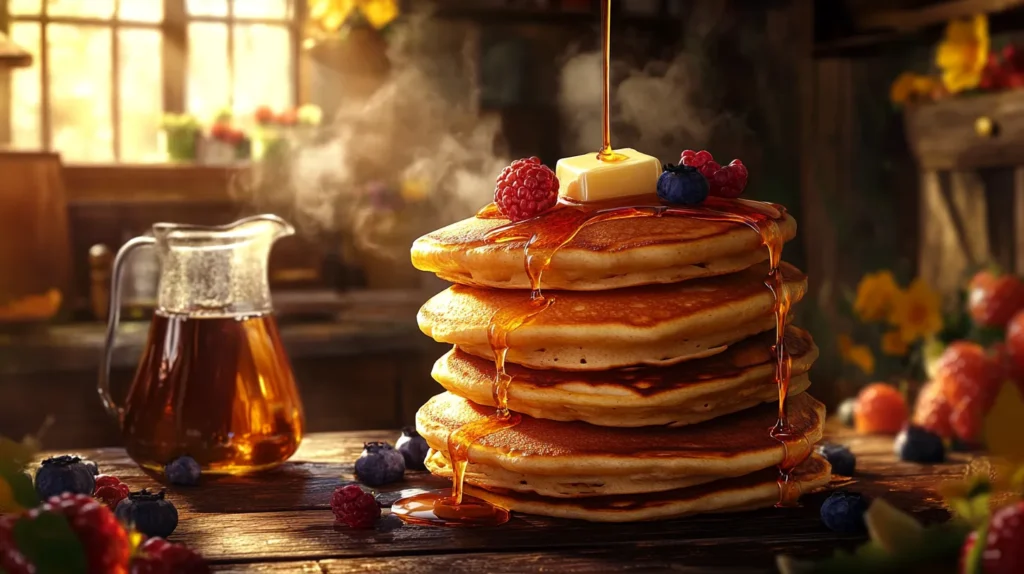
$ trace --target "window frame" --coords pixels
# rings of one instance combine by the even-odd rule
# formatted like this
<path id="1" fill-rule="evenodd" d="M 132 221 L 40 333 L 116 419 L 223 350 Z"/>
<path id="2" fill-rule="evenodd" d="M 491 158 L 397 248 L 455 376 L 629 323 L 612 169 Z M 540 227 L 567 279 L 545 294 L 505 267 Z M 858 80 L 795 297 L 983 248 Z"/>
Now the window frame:
<path id="1" fill-rule="evenodd" d="M 14 15 L 9 12 L 8 0 L 0 0 L 0 32 L 9 33 L 11 23 L 30 22 L 40 24 L 40 42 L 38 60 L 40 75 L 40 120 L 41 150 L 53 151 L 53 133 L 49 69 L 48 30 L 50 24 L 62 24 L 105 27 L 111 30 L 111 108 L 113 163 L 121 164 L 121 129 L 119 49 L 118 32 L 122 29 L 144 29 L 160 31 L 162 40 L 161 46 L 162 108 L 164 113 L 179 114 L 186 112 L 188 44 L 188 25 L 193 22 L 222 24 L 227 27 L 229 72 L 233 75 L 235 24 L 247 24 L 282 26 L 287 28 L 291 36 L 290 47 L 292 100 L 296 106 L 303 104 L 307 96 L 304 80 L 307 66 L 302 56 L 303 26 L 306 10 L 306 0 L 289 0 L 290 18 L 271 18 L 241 17 L 235 15 L 235 3 L 243 0 L 226 0 L 228 9 L 227 16 L 188 15 L 186 0 L 163 0 L 163 21 L 153 22 L 89 17 L 53 16 L 48 14 L 48 0 L 41 0 L 41 12 L 37 15 Z M 12 95 L 12 83 L 7 72 L 0 70 L 0 148 L 12 140 L 10 120 Z M 119 13 L 121 3 L 134 0 L 115 0 L 114 15 Z"/>

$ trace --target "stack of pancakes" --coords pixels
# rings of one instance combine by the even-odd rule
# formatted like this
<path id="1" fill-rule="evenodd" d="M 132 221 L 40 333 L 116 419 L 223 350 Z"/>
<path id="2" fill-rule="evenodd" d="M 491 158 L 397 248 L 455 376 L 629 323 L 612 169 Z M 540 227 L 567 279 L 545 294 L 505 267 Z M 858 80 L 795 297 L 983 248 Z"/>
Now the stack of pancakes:
<path id="1" fill-rule="evenodd" d="M 774 381 L 775 300 L 764 282 L 768 271 L 767 251 L 758 233 L 739 224 L 678 217 L 645 217 L 598 222 L 585 228 L 554 254 L 540 285 L 553 304 L 507 335 L 506 373 L 512 376 L 507 407 L 522 416 L 521 424 L 483 438 L 470 447 L 464 492 L 514 511 L 600 521 L 628 521 L 667 518 L 695 513 L 771 506 L 779 500 L 778 469 L 787 455 L 787 446 L 768 435 L 778 416 L 778 389 Z M 486 234 L 510 222 L 500 219 L 470 218 L 419 238 L 412 247 L 413 265 L 456 284 L 427 301 L 418 315 L 420 327 L 428 336 L 455 347 L 436 362 L 432 375 L 447 391 L 429 400 L 417 414 L 417 428 L 431 447 L 426 466 L 436 475 L 452 477 L 446 438 L 460 426 L 496 413 L 493 386 L 496 370 L 487 328 L 496 311 L 528 300 L 531 286 L 524 264 L 527 241 L 492 242 Z M 808 395 L 808 371 L 819 352 L 807 332 L 788 325 L 785 344 L 793 360 L 788 420 L 807 449 L 822 437 L 824 406 Z M 829 464 L 814 454 L 792 472 L 791 480 L 805 492 L 829 482 Z M 805 295 L 807 278 L 792 266 L 782 264 L 784 286 L 794 303 Z M 769 207 L 785 241 L 795 236 L 796 223 L 790 216 Z"/>

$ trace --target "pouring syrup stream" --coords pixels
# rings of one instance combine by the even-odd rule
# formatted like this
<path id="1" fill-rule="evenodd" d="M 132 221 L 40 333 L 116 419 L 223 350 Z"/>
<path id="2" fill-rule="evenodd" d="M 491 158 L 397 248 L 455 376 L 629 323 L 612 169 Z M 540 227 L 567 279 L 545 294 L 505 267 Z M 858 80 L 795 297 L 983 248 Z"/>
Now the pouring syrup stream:
<path id="1" fill-rule="evenodd" d="M 777 424 L 767 432 L 784 446 L 784 459 L 779 465 L 779 506 L 795 505 L 800 495 L 799 487 L 790 478 L 790 472 L 810 454 L 810 445 L 803 435 L 792 430 L 788 422 L 786 404 L 790 381 L 791 361 L 783 342 L 791 301 L 780 266 L 784 239 L 777 224 L 786 214 L 783 206 L 710 197 L 701 206 L 631 205 L 638 198 L 629 198 L 620 205 L 609 202 L 588 205 L 561 200 L 553 209 L 532 219 L 500 226 L 487 234 L 487 241 L 497 243 L 524 241 L 524 267 L 531 284 L 530 298 L 497 310 L 490 319 L 487 332 L 495 363 L 495 377 L 492 383 L 492 392 L 496 410 L 494 414 L 459 427 L 447 439 L 448 460 L 452 467 L 452 487 L 450 493 L 439 491 L 426 492 L 401 499 L 391 509 L 406 522 L 447 526 L 500 525 L 509 520 L 509 512 L 478 498 L 464 495 L 463 488 L 471 447 L 488 436 L 516 426 L 522 417 L 508 409 L 508 393 L 512 380 L 505 370 L 509 335 L 555 304 L 556 298 L 544 296 L 541 285 L 543 274 L 558 251 L 570 242 L 587 226 L 604 221 L 645 217 L 675 216 L 745 225 L 757 232 L 768 251 L 770 268 L 764 283 L 773 295 L 776 320 L 776 342 L 773 348 L 776 365 L 774 378 L 779 395 Z M 620 161 L 626 157 L 612 150 L 610 128 L 610 34 L 611 0 L 602 1 L 603 66 L 603 144 L 597 159 L 608 162 Z M 502 217 L 493 203 L 476 214 L 480 219 L 495 219 Z"/>

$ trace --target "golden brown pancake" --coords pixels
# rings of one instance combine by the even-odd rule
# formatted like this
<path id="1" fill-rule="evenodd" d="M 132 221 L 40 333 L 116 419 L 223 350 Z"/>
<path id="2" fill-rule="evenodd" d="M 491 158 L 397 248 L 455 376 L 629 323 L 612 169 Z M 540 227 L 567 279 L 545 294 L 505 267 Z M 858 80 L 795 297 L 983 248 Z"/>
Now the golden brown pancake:
<path id="1" fill-rule="evenodd" d="M 597 292 L 546 291 L 551 306 L 508 335 L 508 362 L 537 369 L 600 370 L 639 365 L 665 365 L 720 353 L 728 345 L 775 327 L 774 296 L 763 284 L 769 265 L 763 263 L 734 274 L 681 283 L 628 288 Z M 419 311 L 418 320 L 421 330 L 439 342 L 452 343 L 471 354 L 486 358 L 494 357 L 487 335 L 490 318 L 500 309 L 529 302 L 529 292 L 475 288 L 456 285 L 431 298 Z M 806 277 L 794 267 L 784 263 L 781 268 L 785 281 L 785 289 L 794 303 L 806 293 Z"/>
<path id="2" fill-rule="evenodd" d="M 765 404 L 757 407 L 702 423 L 681 428 L 659 427 L 616 428 L 597 426 L 581 422 L 565 422 L 534 418 L 524 415 L 517 426 L 487 436 L 470 446 L 468 472 L 488 477 L 487 467 L 496 467 L 526 476 L 583 477 L 606 481 L 617 476 L 642 484 L 637 477 L 648 477 L 652 480 L 669 480 L 687 477 L 703 477 L 707 480 L 742 475 L 782 463 L 787 447 L 768 435 L 777 418 L 777 406 Z M 417 412 L 417 429 L 432 449 L 446 453 L 448 435 L 463 425 L 493 414 L 495 410 L 446 392 L 432 398 Z M 789 449 L 808 448 L 821 438 L 825 415 L 824 406 L 805 393 L 789 398 L 789 419 L 794 432 L 807 438 Z M 529 484 L 501 486 L 530 490 Z"/>
<path id="3" fill-rule="evenodd" d="M 552 498 L 509 490 L 480 488 L 470 485 L 465 488 L 466 493 L 510 510 L 532 514 L 601 522 L 629 522 L 668 519 L 702 513 L 740 511 L 773 506 L 779 499 L 778 472 L 773 468 L 768 468 L 746 475 L 663 492 L 576 498 Z M 804 494 L 827 486 L 831 478 L 831 468 L 828 462 L 818 455 L 812 455 L 791 473 L 791 482 Z"/>
<path id="4" fill-rule="evenodd" d="M 620 426 L 681 425 L 697 423 L 767 402 L 778 401 L 777 386 L 774 382 L 775 364 L 772 348 L 775 342 L 775 331 L 770 330 L 730 346 L 725 352 L 709 357 L 665 367 L 649 367 L 580 372 L 529 369 L 518 365 L 506 364 L 506 373 L 513 377 L 508 394 L 508 408 L 538 418 L 566 421 L 578 420 L 602 426 Z M 433 377 L 447 390 L 481 405 L 495 406 L 492 389 L 495 372 L 494 361 L 477 357 L 455 348 L 434 364 Z M 790 326 L 786 338 L 786 347 L 792 360 L 791 396 L 803 392 L 810 384 L 807 374 L 819 352 L 808 332 Z"/>
<path id="5" fill-rule="evenodd" d="M 587 291 L 674 282 L 735 272 L 767 259 L 767 253 L 757 232 L 741 224 L 701 220 L 687 217 L 666 216 L 604 221 L 584 227 L 578 235 L 556 253 L 543 277 L 542 288 Z M 530 289 L 530 284 L 524 269 L 524 249 L 527 239 L 498 243 L 486 240 L 487 233 L 510 223 L 504 219 L 484 219 L 473 217 L 430 233 L 416 240 L 412 248 L 412 262 L 416 268 L 435 273 L 440 277 L 458 284 L 511 289 Z M 737 200 L 772 212 L 785 242 L 796 234 L 796 220 L 768 205 Z M 659 205 L 655 196 L 626 200 L 631 204 Z"/>

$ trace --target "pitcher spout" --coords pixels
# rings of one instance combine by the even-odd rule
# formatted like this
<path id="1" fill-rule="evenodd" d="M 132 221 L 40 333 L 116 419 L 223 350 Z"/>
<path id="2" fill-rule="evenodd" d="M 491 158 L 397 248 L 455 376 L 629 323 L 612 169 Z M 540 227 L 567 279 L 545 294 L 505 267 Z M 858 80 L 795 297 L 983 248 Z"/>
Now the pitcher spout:
<path id="1" fill-rule="evenodd" d="M 285 237 L 294 235 L 296 231 L 292 225 L 279 216 L 272 214 L 262 214 L 241 219 L 228 226 L 233 231 L 241 235 L 252 236 L 266 236 L 273 242 Z"/>

